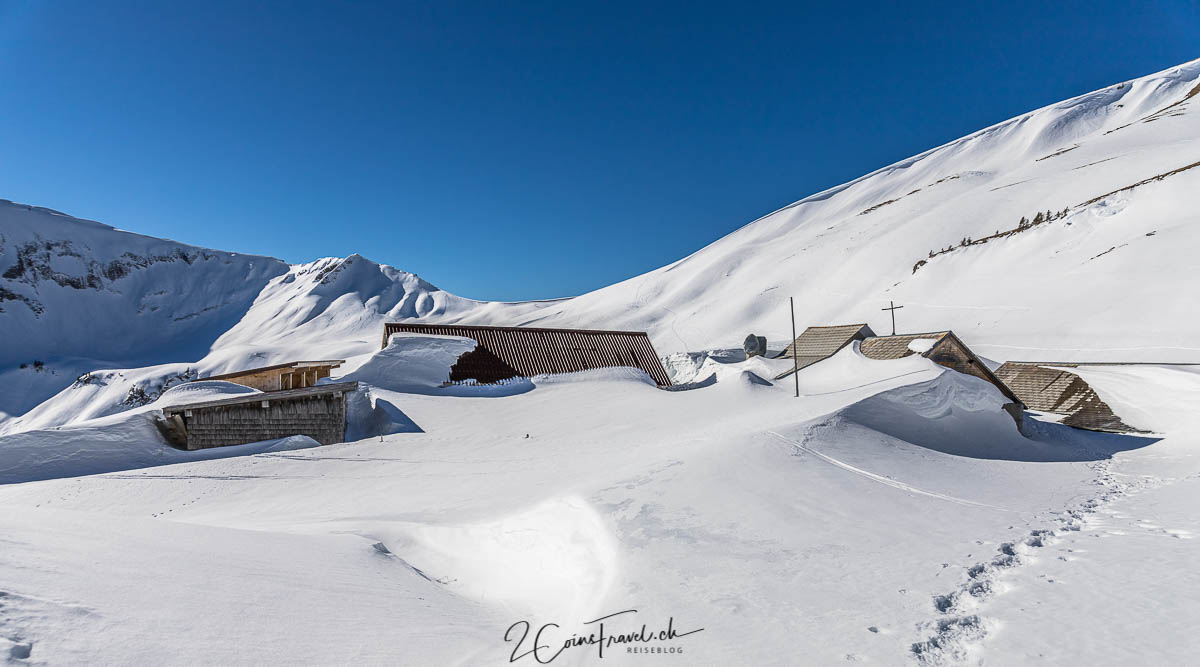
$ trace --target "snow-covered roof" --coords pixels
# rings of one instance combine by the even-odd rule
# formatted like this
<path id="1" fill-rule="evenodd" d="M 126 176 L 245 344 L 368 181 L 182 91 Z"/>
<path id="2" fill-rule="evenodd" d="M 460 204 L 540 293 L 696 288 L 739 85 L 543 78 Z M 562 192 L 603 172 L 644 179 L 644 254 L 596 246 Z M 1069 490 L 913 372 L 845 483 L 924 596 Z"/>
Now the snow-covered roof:
<path id="1" fill-rule="evenodd" d="M 795 355 L 797 369 L 806 367 L 831 356 L 854 340 L 874 336 L 874 332 L 865 324 L 853 324 L 849 325 L 821 326 L 810 326 L 779 354 L 777 358 L 791 358 Z M 794 371 L 790 370 L 779 377 L 785 377 Z"/>
<path id="2" fill-rule="evenodd" d="M 358 386 L 358 382 L 344 382 L 338 383 L 320 384 L 302 388 L 265 393 L 255 393 L 217 400 L 195 403 L 189 403 L 164 407 L 163 412 L 168 415 L 179 412 L 259 402 L 263 403 L 292 400 L 298 398 L 315 396 L 325 394 L 341 394 L 356 390 Z"/>
<path id="3" fill-rule="evenodd" d="M 880 336 L 868 338 L 863 341 L 860 348 L 863 355 L 869 358 L 878 360 L 899 359 L 915 353 L 927 355 L 951 332 L 948 331 L 926 333 L 886 336 Z M 923 343 L 919 345 L 925 349 L 919 353 L 910 348 L 917 341 L 927 341 L 932 339 L 933 343 Z"/>
<path id="4" fill-rule="evenodd" d="M 1067 415 L 1062 424 L 1092 430 L 1124 432 L 1138 432 L 1136 428 L 1127 425 L 1081 376 L 1070 371 L 1075 364 L 1062 364 L 1023 362 L 1006 362 L 995 372 L 1030 409 Z"/>

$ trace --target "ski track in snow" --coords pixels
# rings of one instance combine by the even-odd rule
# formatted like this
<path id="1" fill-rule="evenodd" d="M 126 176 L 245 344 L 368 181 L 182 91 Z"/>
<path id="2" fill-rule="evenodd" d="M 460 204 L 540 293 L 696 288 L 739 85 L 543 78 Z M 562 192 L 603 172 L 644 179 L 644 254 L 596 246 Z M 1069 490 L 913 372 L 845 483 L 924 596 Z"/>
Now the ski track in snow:
<path id="1" fill-rule="evenodd" d="M 858 468 L 815 450 L 801 443 L 792 440 L 774 431 L 767 431 L 767 433 L 799 450 L 812 455 L 825 462 L 878 483 L 907 492 L 930 497 L 959 504 L 980 507 L 1008 512 L 1012 510 L 997 506 L 959 498 L 944 494 L 924 490 L 902 482 Z"/>

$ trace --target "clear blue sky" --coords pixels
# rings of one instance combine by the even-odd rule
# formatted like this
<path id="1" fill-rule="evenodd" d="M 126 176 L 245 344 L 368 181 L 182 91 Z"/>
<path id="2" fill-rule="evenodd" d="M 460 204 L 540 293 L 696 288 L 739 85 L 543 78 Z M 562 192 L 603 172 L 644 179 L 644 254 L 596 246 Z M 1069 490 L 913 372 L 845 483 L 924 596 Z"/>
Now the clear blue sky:
<path id="1" fill-rule="evenodd" d="M 1200 3 L 1187 1 L 1012 3 L 815 3 L 433 2 L 429 3 L 0 1 L 0 196 L 194 244 L 299 261 L 354 252 L 417 273 L 440 287 L 473 298 L 514 300 L 579 294 L 669 263 L 782 205 L 1030 109 L 1200 57 Z"/>

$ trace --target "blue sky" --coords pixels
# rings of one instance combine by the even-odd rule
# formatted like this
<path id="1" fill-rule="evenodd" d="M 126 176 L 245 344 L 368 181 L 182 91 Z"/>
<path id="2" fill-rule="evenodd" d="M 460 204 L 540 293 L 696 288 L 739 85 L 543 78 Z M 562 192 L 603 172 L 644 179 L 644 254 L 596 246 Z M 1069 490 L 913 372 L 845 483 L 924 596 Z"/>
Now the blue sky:
<path id="1" fill-rule="evenodd" d="M 1015 3 L 812 3 L 437 2 L 422 3 L 30 1 L 0 2 L 0 197 L 53 208 L 130 230 L 221 249 L 273 255 L 292 262 L 355 252 L 418 274 L 446 290 L 479 299 L 526 300 L 583 293 L 669 263 L 784 204 L 1028 110 L 1200 57 L 1200 3 L 1186 1 Z"/>

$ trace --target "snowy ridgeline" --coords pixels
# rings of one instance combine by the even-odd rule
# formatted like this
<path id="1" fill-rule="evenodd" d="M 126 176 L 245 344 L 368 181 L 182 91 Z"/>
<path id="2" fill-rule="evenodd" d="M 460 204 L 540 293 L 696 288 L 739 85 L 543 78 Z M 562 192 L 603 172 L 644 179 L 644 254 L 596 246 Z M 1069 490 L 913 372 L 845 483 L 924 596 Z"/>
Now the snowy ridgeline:
<path id="1" fill-rule="evenodd" d="M 0 437 L 0 482 L 114 471 L 106 474 L 0 486 L 0 580 L 4 582 L 0 650 L 50 664 L 76 664 L 100 655 L 113 664 L 220 664 L 342 663 L 505 664 L 526 620 L 555 649 L 599 616 L 636 608 L 608 625 L 610 631 L 666 626 L 696 634 L 651 645 L 681 649 L 689 664 L 893 664 L 1022 663 L 1032 654 L 1056 664 L 1126 664 L 1135 659 L 1169 663 L 1200 648 L 1189 628 L 1200 619 L 1200 604 L 1175 596 L 1195 552 L 1199 420 L 1189 407 L 1200 401 L 1200 372 L 1168 367 L 1098 367 L 1085 372 L 1104 399 L 1155 436 L 1095 434 L 1037 421 L 1021 436 L 993 385 L 922 359 L 869 360 L 854 345 L 800 372 L 800 399 L 790 383 L 769 382 L 789 361 L 698 356 L 674 366 L 712 379 L 686 391 L 663 391 L 636 369 L 610 369 L 527 380 L 498 387 L 442 386 L 451 364 L 474 343 L 460 338 L 399 335 L 338 380 L 362 383 L 351 399 L 349 443 L 316 448 L 304 438 L 198 452 L 170 450 L 150 422 L 156 407 L 254 391 L 219 381 L 172 386 L 153 404 L 70 426 Z M 554 664 L 598 664 L 595 646 L 568 649 Z M 626 665 L 624 647 L 613 647 L 604 660 Z M 1088 643 L 1062 642 L 1062 632 L 1097 637 Z"/>
<path id="2" fill-rule="evenodd" d="M 378 348 L 383 321 L 415 319 L 446 323 L 645 329 L 661 354 L 734 347 L 749 332 L 765 333 L 775 348 L 788 338 L 787 297 L 796 297 L 799 326 L 868 322 L 878 331 L 890 330 L 882 305 L 895 300 L 902 331 L 953 330 L 980 353 L 995 360 L 1190 361 L 1200 360 L 1200 317 L 1178 288 L 1191 282 L 1200 231 L 1192 194 L 1200 184 L 1200 60 L 1033 111 L 787 206 L 668 266 L 576 298 L 526 303 L 482 303 L 447 293 L 414 275 L 355 255 L 290 266 L 274 259 L 210 250 L 134 234 L 40 208 L 0 202 L 0 325 L 8 342 L 0 353 L 0 432 L 50 427 L 115 412 L 161 393 L 179 373 L 210 374 L 304 358 L 362 359 Z M 78 377 L 103 379 L 106 389 L 72 385 Z"/>

